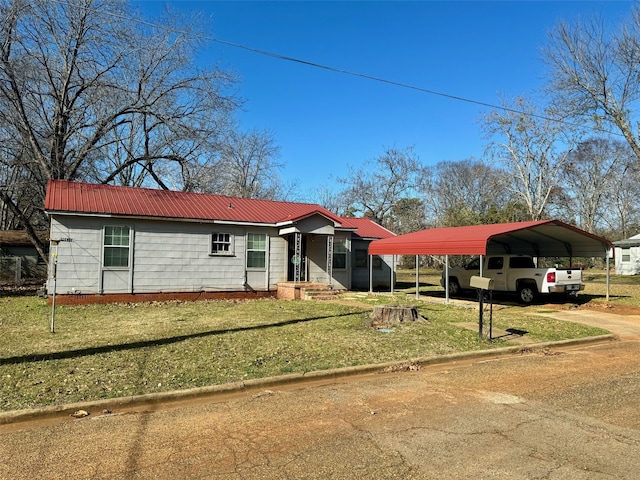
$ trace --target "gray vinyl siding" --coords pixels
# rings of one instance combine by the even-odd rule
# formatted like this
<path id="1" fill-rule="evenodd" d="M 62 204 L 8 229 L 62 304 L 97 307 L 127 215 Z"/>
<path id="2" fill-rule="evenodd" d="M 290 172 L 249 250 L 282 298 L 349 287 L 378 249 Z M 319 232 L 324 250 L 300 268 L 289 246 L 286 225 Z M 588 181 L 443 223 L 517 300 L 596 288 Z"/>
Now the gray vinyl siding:
<path id="1" fill-rule="evenodd" d="M 273 228 L 249 227 L 181 222 L 117 219 L 66 216 L 53 216 L 51 238 L 71 238 L 73 242 L 61 242 L 58 248 L 57 293 L 132 293 L 259 290 L 276 289 L 277 283 L 286 279 L 286 240 L 277 236 L 277 230 Z M 102 233 L 105 225 L 122 225 L 131 227 L 131 251 L 129 268 L 102 268 Z M 268 237 L 267 268 L 259 271 L 246 271 L 246 235 L 248 231 L 256 233 L 266 233 Z M 230 233 L 233 239 L 233 255 L 211 255 L 211 236 L 213 232 Z M 52 285 L 51 280 L 48 287 L 51 293 Z"/>
<path id="2" fill-rule="evenodd" d="M 269 240 L 270 244 L 268 260 L 269 270 L 269 290 L 277 290 L 277 284 L 287 281 L 287 258 L 288 246 L 287 241 L 284 237 L 277 236 L 277 232 L 275 230 L 270 234 L 272 235 Z"/>
<path id="3" fill-rule="evenodd" d="M 309 279 L 310 282 L 330 283 L 336 288 L 341 289 L 350 289 L 350 275 L 351 261 L 349 252 L 350 248 L 350 240 L 347 235 L 347 269 L 332 269 L 333 273 L 333 277 L 330 281 L 327 271 L 327 236 L 323 235 L 311 235 L 307 243 L 307 252 Z M 337 234 L 335 238 L 345 238 Z"/>
<path id="4" fill-rule="evenodd" d="M 369 258 L 367 254 L 367 264 L 363 267 L 356 267 L 356 250 L 362 250 L 367 251 L 369 242 L 353 239 L 351 243 L 352 247 L 351 252 L 351 263 L 353 267 L 352 278 L 352 288 L 363 290 L 369 288 Z M 374 269 L 374 277 L 377 273 Z"/>
<path id="5" fill-rule="evenodd" d="M 99 293 L 100 281 L 102 246 L 102 219 L 67 217 L 59 220 L 54 217 L 51 221 L 51 229 L 50 236 L 52 240 L 70 239 L 70 242 L 60 242 L 57 248 L 58 253 L 56 291 L 63 294 L 70 293 Z M 53 264 L 53 256 L 56 252 L 56 247 L 52 245 L 50 249 L 50 269 Z M 51 278 L 48 283 L 50 293 L 52 293 L 52 283 Z"/>
<path id="6" fill-rule="evenodd" d="M 280 236 L 278 228 L 188 222 L 64 215 L 55 215 L 51 215 L 51 239 L 71 239 L 59 243 L 57 248 L 58 258 L 56 292 L 60 294 L 143 293 L 221 291 L 275 291 L 278 283 L 287 281 L 289 254 L 286 233 Z M 305 227 L 317 233 L 305 233 L 308 282 L 330 283 L 338 289 L 367 288 L 369 284 L 369 269 L 354 268 L 354 248 L 367 248 L 368 242 L 352 237 L 350 232 L 338 232 L 334 238 L 347 238 L 346 269 L 333 269 L 333 279 L 327 276 L 327 230 L 334 230 L 325 218 L 305 218 Z M 126 226 L 130 228 L 129 267 L 103 268 L 103 232 L 105 226 Z M 268 236 L 265 269 L 246 269 L 246 239 L 248 233 L 263 233 Z M 383 257 L 382 269 L 373 269 L 373 288 L 390 286 L 392 256 Z M 232 252 L 228 254 L 211 254 L 211 233 L 228 233 L 231 237 Z M 49 293 L 53 293 L 53 281 L 48 282 Z M 57 250 L 52 246 L 50 256 Z"/>
<path id="7" fill-rule="evenodd" d="M 362 250 L 367 251 L 370 241 L 353 239 L 352 242 L 352 252 L 351 259 L 353 267 L 351 281 L 353 289 L 358 289 L 362 290 L 369 289 L 370 275 L 369 263 L 371 259 L 367 253 L 367 266 L 358 268 L 355 265 L 355 254 L 356 250 Z M 388 289 L 391 285 L 391 269 L 393 258 L 390 254 L 381 256 L 381 268 L 373 268 L 371 274 L 372 274 L 373 286 L 374 289 Z"/>
<path id="8" fill-rule="evenodd" d="M 391 281 L 395 284 L 396 278 L 395 271 L 394 271 L 392 280 L 392 269 L 394 266 L 393 255 L 380 255 L 382 267 L 381 269 L 373 269 L 373 285 L 374 289 L 386 289 L 391 287 Z"/>
<path id="9" fill-rule="evenodd" d="M 314 215 L 301 220 L 296 223 L 296 227 L 298 231 L 314 235 L 329 235 L 334 233 L 334 222 L 320 215 Z"/>
<path id="10" fill-rule="evenodd" d="M 342 289 L 351 289 L 351 278 L 352 258 L 351 250 L 352 250 L 350 234 L 336 234 L 334 240 L 345 238 L 346 240 L 346 268 L 340 269 L 333 268 L 333 284 L 335 288 Z"/>
<path id="11" fill-rule="evenodd" d="M 134 274 L 133 283 L 134 293 L 216 290 L 243 290 L 245 281 L 244 270 L 244 231 L 236 227 L 172 222 L 142 222 L 137 224 L 134 249 Z M 211 247 L 211 235 L 214 231 L 233 235 L 233 255 L 210 255 Z"/>
<path id="12" fill-rule="evenodd" d="M 373 285 L 373 289 L 378 290 L 383 289 L 385 290 L 390 288 L 392 279 L 391 272 L 393 256 L 389 255 L 385 255 L 379 256 L 381 260 L 381 268 L 373 268 L 370 273 L 370 264 L 371 258 L 367 252 L 366 263 L 366 267 L 356 267 L 356 250 L 362 250 L 367 251 L 370 241 L 353 239 L 351 243 L 352 247 L 350 258 L 351 264 L 351 288 L 355 290 L 369 290 L 370 277 L 372 279 Z"/>
<path id="13" fill-rule="evenodd" d="M 326 269 L 327 255 L 327 236 L 323 235 L 310 235 L 307 240 L 307 263 L 308 281 L 320 283 L 330 283 Z"/>

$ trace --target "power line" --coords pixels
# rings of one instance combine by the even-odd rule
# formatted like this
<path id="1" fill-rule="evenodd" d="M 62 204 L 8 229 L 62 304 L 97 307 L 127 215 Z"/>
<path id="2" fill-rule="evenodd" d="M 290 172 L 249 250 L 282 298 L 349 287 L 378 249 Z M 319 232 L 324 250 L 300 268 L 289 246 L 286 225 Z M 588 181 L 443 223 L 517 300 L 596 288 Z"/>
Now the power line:
<path id="1" fill-rule="evenodd" d="M 396 81 L 361 73 L 355 72 L 294 57 L 284 55 L 220 39 L 209 35 L 190 32 L 155 23 L 126 15 L 119 15 L 112 12 L 100 12 L 121 20 L 132 21 L 142 25 L 164 30 L 168 32 L 213 42 L 281 60 L 296 63 L 337 73 L 361 78 L 391 85 L 453 100 L 526 116 L 579 128 L 581 125 L 556 118 L 524 111 L 508 107 L 441 92 Z M 595 128 L 594 130 L 613 135 L 621 135 L 618 133 L 599 128 Z M 61 0 L 49 0 L 62 5 L 71 6 L 68 2 Z"/>

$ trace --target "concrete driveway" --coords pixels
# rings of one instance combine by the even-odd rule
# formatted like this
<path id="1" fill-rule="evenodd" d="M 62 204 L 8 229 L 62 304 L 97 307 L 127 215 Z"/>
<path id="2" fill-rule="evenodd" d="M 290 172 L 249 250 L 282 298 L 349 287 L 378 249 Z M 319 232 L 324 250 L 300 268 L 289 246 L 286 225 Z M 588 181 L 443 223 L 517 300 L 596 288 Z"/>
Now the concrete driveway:
<path id="1" fill-rule="evenodd" d="M 629 339 L 640 339 L 640 315 L 623 315 L 608 313 L 604 310 L 575 309 L 573 310 L 559 310 L 552 313 L 540 314 L 561 320 L 574 322 L 602 328 L 607 330 L 624 340 Z"/>
<path id="2" fill-rule="evenodd" d="M 638 479 L 640 462 L 640 341 L 630 333 L 638 319 L 604 318 L 625 339 L 592 346 L 530 350 L 500 358 L 461 361 L 409 371 L 374 374 L 264 390 L 186 402 L 180 405 L 147 407 L 49 423 L 34 422 L 0 426 L 0 479 L 11 479 L 493 479 Z M 575 319 L 574 312 L 560 312 Z"/>

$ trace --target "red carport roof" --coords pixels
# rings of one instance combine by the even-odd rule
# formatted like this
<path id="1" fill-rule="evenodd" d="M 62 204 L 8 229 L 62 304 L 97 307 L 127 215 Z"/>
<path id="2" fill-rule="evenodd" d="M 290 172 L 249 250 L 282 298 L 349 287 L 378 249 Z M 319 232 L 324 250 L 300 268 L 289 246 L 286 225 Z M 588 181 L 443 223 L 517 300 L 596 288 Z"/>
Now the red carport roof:
<path id="1" fill-rule="evenodd" d="M 601 237 L 592 234 L 558 220 L 541 220 L 536 221 L 429 229 L 371 242 L 369 249 L 369 254 L 442 255 L 485 255 L 511 253 L 545 257 L 579 257 L 606 256 L 609 249 L 613 248 L 611 242 Z"/>

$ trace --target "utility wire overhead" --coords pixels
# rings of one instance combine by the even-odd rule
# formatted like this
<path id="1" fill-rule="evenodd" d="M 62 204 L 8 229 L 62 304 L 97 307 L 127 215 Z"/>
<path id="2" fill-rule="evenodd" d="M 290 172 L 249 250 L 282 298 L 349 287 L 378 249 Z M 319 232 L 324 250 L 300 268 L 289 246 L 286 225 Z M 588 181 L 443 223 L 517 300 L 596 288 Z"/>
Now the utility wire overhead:
<path id="1" fill-rule="evenodd" d="M 525 112 L 520 110 L 455 95 L 436 91 L 392 80 L 321 64 L 306 60 L 263 50 L 224 40 L 205 34 L 195 34 L 188 31 L 173 28 L 133 17 L 106 12 L 109 15 L 122 20 L 134 22 L 180 35 L 191 36 L 202 40 L 206 40 L 282 60 L 301 64 L 316 68 L 387 84 L 428 94 L 490 108 L 518 114 L 539 119 L 558 123 L 573 127 L 581 127 L 581 125 L 553 117 Z M 620 136 L 622 134 L 595 127 L 594 131 Z M 71 6 L 68 2 L 61 0 L 49 0 L 60 5 Z"/>

